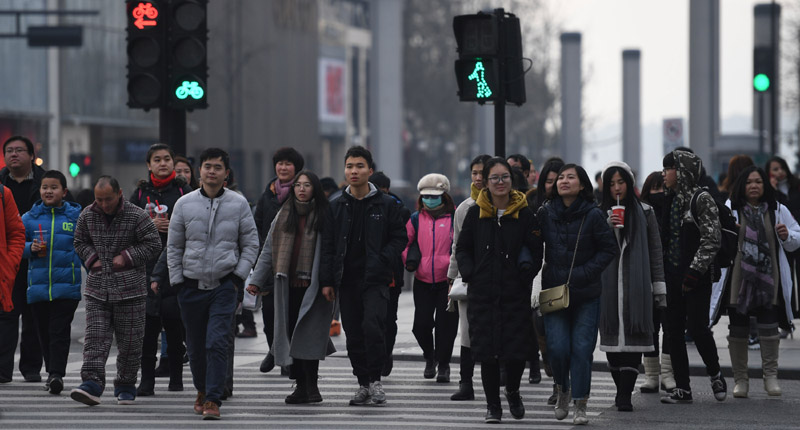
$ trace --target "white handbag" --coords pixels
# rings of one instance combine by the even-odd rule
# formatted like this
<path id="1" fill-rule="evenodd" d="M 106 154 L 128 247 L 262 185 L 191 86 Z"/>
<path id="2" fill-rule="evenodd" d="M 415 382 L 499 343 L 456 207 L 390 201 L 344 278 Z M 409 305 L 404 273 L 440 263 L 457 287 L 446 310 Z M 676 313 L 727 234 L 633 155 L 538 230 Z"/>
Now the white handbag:
<path id="1" fill-rule="evenodd" d="M 458 277 L 454 281 L 452 286 L 448 294 L 449 298 L 456 301 L 467 301 L 467 283 L 463 282 L 462 278 Z"/>

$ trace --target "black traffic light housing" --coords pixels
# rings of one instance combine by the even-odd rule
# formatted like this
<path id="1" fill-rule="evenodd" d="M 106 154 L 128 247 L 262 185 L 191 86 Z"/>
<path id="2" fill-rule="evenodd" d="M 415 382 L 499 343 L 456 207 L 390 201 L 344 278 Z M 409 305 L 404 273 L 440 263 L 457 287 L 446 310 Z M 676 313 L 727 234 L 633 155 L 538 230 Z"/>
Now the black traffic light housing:
<path id="1" fill-rule="evenodd" d="M 762 92 L 769 91 L 775 86 L 775 62 L 772 47 L 766 46 L 754 47 L 753 64 L 753 83 L 755 91 Z"/>
<path id="2" fill-rule="evenodd" d="M 166 60 L 165 49 L 166 31 L 166 0 L 126 0 L 127 31 L 127 52 L 128 60 L 127 69 L 128 87 L 128 107 L 145 109 L 158 108 L 163 106 L 166 81 Z"/>
<path id="3" fill-rule="evenodd" d="M 458 87 L 458 93 L 460 101 L 495 102 L 509 102 L 520 105 L 526 101 L 521 38 L 519 19 L 515 15 L 498 10 L 492 13 L 480 12 L 476 14 L 455 16 L 453 22 L 453 28 L 457 44 L 458 59 L 455 63 L 455 70 Z"/>
<path id="4" fill-rule="evenodd" d="M 167 28 L 167 50 L 168 54 L 167 67 L 167 107 L 175 109 L 201 109 L 207 107 L 207 80 L 208 76 L 207 59 L 207 43 L 208 39 L 207 18 L 207 0 L 170 0 L 169 24 Z"/>

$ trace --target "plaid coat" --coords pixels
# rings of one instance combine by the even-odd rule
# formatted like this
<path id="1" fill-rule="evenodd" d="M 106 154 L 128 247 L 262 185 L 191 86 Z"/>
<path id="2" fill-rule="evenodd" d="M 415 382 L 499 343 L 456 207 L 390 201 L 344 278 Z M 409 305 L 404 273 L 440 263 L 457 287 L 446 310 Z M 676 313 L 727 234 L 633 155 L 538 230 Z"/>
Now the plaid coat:
<path id="1" fill-rule="evenodd" d="M 161 240 L 155 225 L 144 210 L 121 198 L 121 206 L 111 223 L 96 203 L 89 206 L 81 213 L 77 223 L 74 243 L 76 251 L 83 261 L 89 273 L 84 293 L 85 295 L 103 301 L 114 302 L 147 296 L 146 263 L 158 257 L 161 251 Z M 127 264 L 122 269 L 116 270 L 112 267 L 113 258 L 118 255 L 122 255 Z M 100 269 L 92 270 L 91 266 L 99 259 L 102 265 Z"/>

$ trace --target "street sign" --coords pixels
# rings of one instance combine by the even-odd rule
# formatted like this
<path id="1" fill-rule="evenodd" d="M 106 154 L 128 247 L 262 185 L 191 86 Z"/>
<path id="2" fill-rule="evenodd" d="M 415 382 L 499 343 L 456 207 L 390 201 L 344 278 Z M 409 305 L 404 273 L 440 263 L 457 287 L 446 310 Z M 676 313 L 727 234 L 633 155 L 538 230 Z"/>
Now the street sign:
<path id="1" fill-rule="evenodd" d="M 663 120 L 663 149 L 664 153 L 668 153 L 681 146 L 684 146 L 684 135 L 683 118 L 672 118 Z"/>

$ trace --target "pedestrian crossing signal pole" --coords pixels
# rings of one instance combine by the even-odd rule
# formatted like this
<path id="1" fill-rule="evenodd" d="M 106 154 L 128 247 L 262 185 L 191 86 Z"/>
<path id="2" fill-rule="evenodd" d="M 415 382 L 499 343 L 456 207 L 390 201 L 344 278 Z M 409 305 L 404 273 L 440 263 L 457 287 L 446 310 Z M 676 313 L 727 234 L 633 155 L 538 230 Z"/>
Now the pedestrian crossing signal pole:
<path id="1" fill-rule="evenodd" d="M 477 102 L 481 104 L 492 102 L 495 108 L 495 156 L 505 157 L 505 103 L 513 103 L 519 106 L 525 102 L 524 73 L 522 66 L 522 52 L 519 19 L 501 8 L 490 12 L 481 12 L 471 15 L 462 15 L 454 17 L 453 26 L 459 57 L 455 63 L 455 71 L 458 87 L 458 94 L 460 101 Z"/>

